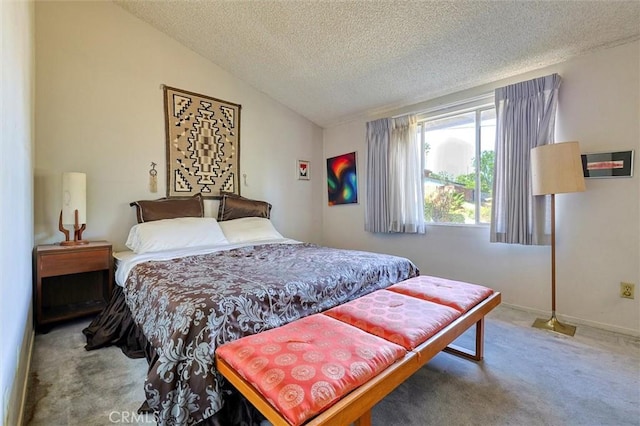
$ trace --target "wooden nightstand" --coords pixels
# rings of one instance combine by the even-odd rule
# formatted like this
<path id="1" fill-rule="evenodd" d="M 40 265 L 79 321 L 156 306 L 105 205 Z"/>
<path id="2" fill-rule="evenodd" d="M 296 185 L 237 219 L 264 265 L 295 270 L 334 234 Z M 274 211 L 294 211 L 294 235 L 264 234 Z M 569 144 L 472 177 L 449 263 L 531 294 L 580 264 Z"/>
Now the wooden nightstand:
<path id="1" fill-rule="evenodd" d="M 100 312 L 106 305 L 111 295 L 113 284 L 113 274 L 112 245 L 105 241 L 95 241 L 85 245 L 70 246 L 50 245 L 38 245 L 34 251 L 34 311 L 36 328 L 59 321 L 65 320 Z"/>

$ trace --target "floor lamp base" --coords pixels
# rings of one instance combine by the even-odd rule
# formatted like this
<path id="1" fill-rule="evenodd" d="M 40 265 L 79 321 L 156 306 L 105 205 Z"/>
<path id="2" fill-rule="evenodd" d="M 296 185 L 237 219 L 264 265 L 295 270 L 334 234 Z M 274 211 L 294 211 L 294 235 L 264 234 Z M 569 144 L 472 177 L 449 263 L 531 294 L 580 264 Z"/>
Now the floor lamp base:
<path id="1" fill-rule="evenodd" d="M 536 328 L 544 329 L 567 335 L 574 336 L 576 330 L 576 326 L 567 325 L 560 323 L 556 317 L 554 312 L 551 318 L 547 320 L 538 318 L 535 321 L 532 326 Z"/>

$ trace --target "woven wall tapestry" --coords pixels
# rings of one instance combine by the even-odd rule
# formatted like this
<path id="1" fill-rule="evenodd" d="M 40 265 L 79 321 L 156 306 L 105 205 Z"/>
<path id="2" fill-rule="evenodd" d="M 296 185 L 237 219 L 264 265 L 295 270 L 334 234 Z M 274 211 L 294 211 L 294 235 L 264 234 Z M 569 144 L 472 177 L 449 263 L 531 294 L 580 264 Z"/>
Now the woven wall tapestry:
<path id="1" fill-rule="evenodd" d="M 241 105 L 228 102 L 203 95 L 165 86 L 164 92 L 167 158 L 167 197 L 187 196 L 201 193 L 204 198 L 219 198 L 220 190 L 240 194 L 239 175 L 240 137 L 240 115 Z"/>

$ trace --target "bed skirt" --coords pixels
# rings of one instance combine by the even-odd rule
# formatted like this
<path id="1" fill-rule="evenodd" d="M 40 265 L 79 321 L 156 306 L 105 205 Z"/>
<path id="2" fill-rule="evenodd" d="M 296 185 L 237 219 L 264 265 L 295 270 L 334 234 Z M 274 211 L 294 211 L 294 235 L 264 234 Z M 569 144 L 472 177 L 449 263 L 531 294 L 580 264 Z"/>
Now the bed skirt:
<path id="1" fill-rule="evenodd" d="M 87 351 L 109 346 L 118 346 L 128 358 L 146 358 L 150 366 L 155 362 L 155 351 L 134 321 L 129 308 L 126 304 L 123 289 L 119 286 L 115 286 L 109 303 L 82 332 L 86 337 L 87 344 L 84 346 Z M 200 422 L 198 426 L 259 426 L 264 417 L 238 392 L 229 385 L 226 385 L 223 408 L 213 416 Z M 140 408 L 139 412 L 150 412 L 146 400 Z"/>
<path id="2" fill-rule="evenodd" d="M 126 304 L 122 287 L 115 286 L 110 301 L 103 311 L 96 316 L 89 326 L 82 330 L 83 333 L 86 337 L 87 343 L 84 348 L 87 350 L 92 350 L 114 345 L 120 347 L 123 353 L 130 358 L 141 358 L 146 357 L 149 362 L 153 356 L 153 351 L 145 337 L 133 321 L 130 310 Z"/>

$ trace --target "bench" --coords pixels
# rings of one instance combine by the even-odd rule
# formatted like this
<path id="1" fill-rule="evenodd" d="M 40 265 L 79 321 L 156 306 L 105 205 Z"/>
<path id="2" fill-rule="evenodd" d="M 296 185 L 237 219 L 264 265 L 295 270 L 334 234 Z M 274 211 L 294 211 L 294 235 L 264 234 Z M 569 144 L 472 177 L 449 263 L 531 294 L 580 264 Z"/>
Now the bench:
<path id="1" fill-rule="evenodd" d="M 306 317 L 280 327 L 222 345 L 216 351 L 216 365 L 221 374 L 259 410 L 274 425 L 348 425 L 369 426 L 371 422 L 371 408 L 442 350 L 476 361 L 483 359 L 484 317 L 501 302 L 501 294 L 485 287 L 435 277 L 419 276 L 372 293 L 324 312 Z M 475 323 L 475 350 L 452 347 L 451 343 Z"/>

